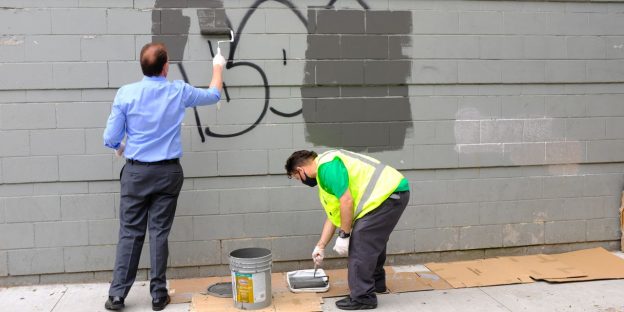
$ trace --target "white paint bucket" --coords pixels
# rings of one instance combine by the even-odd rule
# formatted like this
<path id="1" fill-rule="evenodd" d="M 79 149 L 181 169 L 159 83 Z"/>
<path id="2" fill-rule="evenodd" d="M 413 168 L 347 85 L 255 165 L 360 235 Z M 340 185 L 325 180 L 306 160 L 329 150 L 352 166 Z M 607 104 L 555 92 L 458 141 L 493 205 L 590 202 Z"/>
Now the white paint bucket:
<path id="1" fill-rule="evenodd" d="M 230 254 L 230 266 L 232 277 L 232 291 L 235 308 L 245 310 L 250 310 L 261 309 L 270 306 L 272 301 L 271 282 L 271 275 L 272 255 L 270 250 L 262 248 L 245 248 L 232 251 Z"/>

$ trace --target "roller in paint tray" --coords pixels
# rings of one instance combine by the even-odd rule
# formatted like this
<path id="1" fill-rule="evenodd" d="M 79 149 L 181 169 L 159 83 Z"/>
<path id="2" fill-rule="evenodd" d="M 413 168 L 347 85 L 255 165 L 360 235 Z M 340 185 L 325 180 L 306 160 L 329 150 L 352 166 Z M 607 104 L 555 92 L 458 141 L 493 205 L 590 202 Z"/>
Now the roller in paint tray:
<path id="1" fill-rule="evenodd" d="M 326 274 L 324 270 L 316 267 L 315 264 L 315 268 L 311 270 L 310 269 L 287 272 L 286 277 L 288 286 L 291 291 L 296 293 L 299 292 L 325 292 L 329 290 L 329 278 Z"/>

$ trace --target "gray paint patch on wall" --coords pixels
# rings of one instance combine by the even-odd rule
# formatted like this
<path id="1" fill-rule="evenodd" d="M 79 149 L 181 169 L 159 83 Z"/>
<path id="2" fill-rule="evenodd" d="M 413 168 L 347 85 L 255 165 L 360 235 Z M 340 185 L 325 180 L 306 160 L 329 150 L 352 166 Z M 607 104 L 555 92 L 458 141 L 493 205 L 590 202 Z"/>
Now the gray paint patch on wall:
<path id="1" fill-rule="evenodd" d="M 411 72 L 411 62 L 408 56 L 402 55 L 402 46 L 409 46 L 412 23 L 412 14 L 408 11 L 335 10 L 319 8 L 308 8 L 308 31 L 304 85 L 302 91 L 303 116 L 306 123 L 306 140 L 316 145 L 335 147 L 343 147 L 354 150 L 373 148 L 377 150 L 389 150 L 403 148 L 406 132 L 412 127 L 411 113 L 407 83 Z"/>
<path id="2" fill-rule="evenodd" d="M 162 0 L 157 0 L 152 11 L 152 42 L 163 42 L 167 47 L 170 61 L 182 61 L 190 27 L 190 18 L 183 15 L 182 9 L 187 7 L 194 8 L 223 8 L 223 1 L 195 0 L 182 1 Z"/>

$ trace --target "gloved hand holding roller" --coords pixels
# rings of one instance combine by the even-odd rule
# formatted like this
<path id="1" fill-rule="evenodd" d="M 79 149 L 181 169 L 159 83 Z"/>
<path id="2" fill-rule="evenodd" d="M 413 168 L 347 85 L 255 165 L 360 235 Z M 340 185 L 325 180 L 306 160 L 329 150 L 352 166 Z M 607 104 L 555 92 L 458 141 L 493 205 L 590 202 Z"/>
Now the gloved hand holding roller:
<path id="1" fill-rule="evenodd" d="M 222 54 L 221 55 L 220 43 L 223 42 L 233 42 L 234 40 L 234 34 L 232 30 L 230 28 L 229 32 L 230 36 L 230 40 L 223 40 L 217 41 L 217 53 L 213 58 L 213 68 L 219 66 L 220 66 L 221 70 L 225 67 L 226 61 Z M 210 34 L 210 31 L 206 31 L 202 26 L 201 33 L 204 34 Z M 221 108 L 220 102 L 218 102 L 217 105 L 217 109 Z"/>
<path id="2" fill-rule="evenodd" d="M 322 265 L 324 258 L 324 249 L 317 245 L 314 249 L 312 253 L 312 258 L 315 265 L 320 267 Z"/>
<path id="3" fill-rule="evenodd" d="M 224 67 L 226 63 L 226 61 L 225 59 L 220 52 L 220 48 L 218 52 L 214 57 L 213 60 L 213 66 L 215 66 L 219 65 L 222 67 Z"/>

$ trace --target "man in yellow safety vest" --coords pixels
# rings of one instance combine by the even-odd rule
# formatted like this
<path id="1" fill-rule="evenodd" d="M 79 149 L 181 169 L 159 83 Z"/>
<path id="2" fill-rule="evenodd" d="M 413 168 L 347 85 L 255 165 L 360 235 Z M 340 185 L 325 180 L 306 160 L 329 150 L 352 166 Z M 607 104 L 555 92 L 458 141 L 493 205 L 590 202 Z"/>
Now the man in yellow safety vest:
<path id="1" fill-rule="evenodd" d="M 348 281 L 351 295 L 336 302 L 338 308 L 345 310 L 373 309 L 377 307 L 376 292 L 386 292 L 384 264 L 386 259 L 386 246 L 390 235 L 407 205 L 409 200 L 409 182 L 395 169 L 368 156 L 344 150 L 331 150 L 320 155 L 312 151 L 302 150 L 293 153 L 286 162 L 285 168 L 289 178 L 298 180 L 311 187 L 319 185 L 320 201 L 327 215 L 320 239 L 313 251 L 312 257 L 316 265 L 320 265 L 324 258 L 324 250 L 338 227 L 339 235 L 333 248 L 339 255 L 348 256 Z"/>

